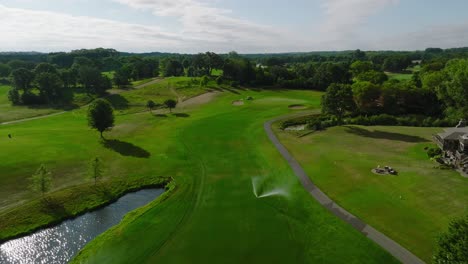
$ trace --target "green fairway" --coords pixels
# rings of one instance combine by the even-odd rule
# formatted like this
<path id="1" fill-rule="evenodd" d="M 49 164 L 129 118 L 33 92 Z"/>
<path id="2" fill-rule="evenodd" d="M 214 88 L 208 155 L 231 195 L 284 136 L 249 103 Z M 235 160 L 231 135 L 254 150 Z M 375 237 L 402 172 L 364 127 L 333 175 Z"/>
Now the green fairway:
<path id="1" fill-rule="evenodd" d="M 390 263 L 397 262 L 391 256 L 351 227 L 332 215 L 312 199 L 295 178 L 287 164 L 268 140 L 263 130 L 263 122 L 273 117 L 293 111 L 287 107 L 292 104 L 304 104 L 311 108 L 319 107 L 320 93 L 303 91 L 271 91 L 239 90 L 219 93 L 212 102 L 202 105 L 194 105 L 177 110 L 175 115 L 167 113 L 156 115 L 146 112 L 133 114 L 134 105 L 154 96 L 169 97 L 168 91 L 176 91 L 176 96 L 192 96 L 200 93 L 200 89 L 189 85 L 174 84 L 173 90 L 168 83 L 120 94 L 129 104 L 122 114 L 117 116 L 116 127 L 105 135 L 112 143 L 104 146 L 99 142 L 98 133 L 87 128 L 84 109 L 41 120 L 0 127 L 0 134 L 13 134 L 13 140 L 0 139 L 0 147 L 9 151 L 1 152 L 0 177 L 0 206 L 7 207 L 19 199 L 26 199 L 32 196 L 26 189 L 27 179 L 42 162 L 54 172 L 55 189 L 85 182 L 86 163 L 97 155 L 105 162 L 107 179 L 137 179 L 150 176 L 174 177 L 176 188 L 164 201 L 157 201 L 128 215 L 122 224 L 105 233 L 89 244 L 75 261 L 93 263 L 188 263 L 212 262 L 227 263 L 300 262 L 313 263 Z M 254 196 L 253 181 L 258 195 L 280 189 L 287 196 L 271 196 L 260 199 Z M 255 98 L 241 106 L 234 106 L 231 102 L 249 97 Z"/>
<path id="2" fill-rule="evenodd" d="M 402 73 L 394 73 L 386 72 L 386 73 L 390 80 L 393 79 L 402 81 L 411 80 L 413 75 L 414 74 Z"/>
<path id="3" fill-rule="evenodd" d="M 431 141 L 432 135 L 442 130 L 438 128 L 389 127 L 370 127 L 351 126 L 332 128 L 300 138 L 289 133 L 276 130 L 280 139 L 302 165 L 316 184 L 328 195 L 346 209 L 393 239 L 429 263 L 436 244 L 436 238 L 447 226 L 449 221 L 468 212 L 468 179 L 462 177 L 454 171 L 435 169 L 436 164 L 429 160 L 424 150 L 425 146 L 435 146 Z M 391 166 L 399 172 L 399 176 L 377 176 L 370 171 L 379 166 Z"/>

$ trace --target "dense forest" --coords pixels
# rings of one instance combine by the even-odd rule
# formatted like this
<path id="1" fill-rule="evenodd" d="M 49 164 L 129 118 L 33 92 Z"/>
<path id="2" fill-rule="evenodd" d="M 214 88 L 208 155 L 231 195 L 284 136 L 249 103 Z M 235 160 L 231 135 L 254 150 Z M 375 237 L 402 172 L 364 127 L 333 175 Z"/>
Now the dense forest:
<path id="1" fill-rule="evenodd" d="M 468 109 L 468 48 L 447 49 L 429 48 L 424 51 L 405 52 L 387 51 L 360 51 L 295 53 L 275 54 L 251 54 L 245 55 L 232 52 L 225 54 L 217 54 L 210 52 L 194 54 L 147 53 L 143 54 L 123 53 L 112 49 L 99 48 L 91 50 L 77 50 L 70 52 L 48 53 L 0 53 L 0 82 L 12 85 L 8 98 L 14 105 L 38 105 L 43 104 L 60 105 L 70 101 L 76 91 L 98 96 L 103 96 L 112 86 L 125 87 L 135 81 L 160 76 L 166 77 L 175 76 L 201 77 L 214 80 L 219 84 L 234 86 L 247 86 L 269 88 L 324 90 L 323 111 L 340 120 L 346 117 L 389 115 L 397 117 L 412 115 L 417 120 L 432 118 L 431 125 L 438 119 L 441 125 L 454 122 L 460 118 L 467 117 Z M 408 80 L 389 79 L 389 73 L 401 73 L 412 74 Z"/>

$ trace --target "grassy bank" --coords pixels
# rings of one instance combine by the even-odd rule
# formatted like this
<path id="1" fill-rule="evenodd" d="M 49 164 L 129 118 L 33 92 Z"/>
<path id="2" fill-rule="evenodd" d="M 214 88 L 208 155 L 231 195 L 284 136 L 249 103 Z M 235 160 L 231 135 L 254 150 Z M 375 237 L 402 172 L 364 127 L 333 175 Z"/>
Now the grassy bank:
<path id="1" fill-rule="evenodd" d="M 334 200 L 349 211 L 384 233 L 429 263 L 436 244 L 436 237 L 446 228 L 449 221 L 468 212 L 467 204 L 468 198 L 468 179 L 462 177 L 454 171 L 436 169 L 436 164 L 429 160 L 423 148 L 435 145 L 430 141 L 433 134 L 440 132 L 439 128 L 345 126 L 330 128 L 325 131 L 313 133 L 300 138 L 290 133 L 276 130 L 280 139 L 301 164 L 315 183 Z M 370 171 L 379 166 L 391 166 L 399 172 L 399 176 L 377 176 Z"/>
<path id="2" fill-rule="evenodd" d="M 43 197 L 35 199 L 9 210 L 0 213 L 0 243 L 13 238 L 26 235 L 39 229 L 54 225 L 66 220 L 107 205 L 115 201 L 127 193 L 147 188 L 162 188 L 171 180 L 168 178 L 152 177 L 129 180 L 130 181 L 120 180 L 99 182 L 95 185 L 94 183 L 89 183 L 64 189 L 48 194 Z"/>

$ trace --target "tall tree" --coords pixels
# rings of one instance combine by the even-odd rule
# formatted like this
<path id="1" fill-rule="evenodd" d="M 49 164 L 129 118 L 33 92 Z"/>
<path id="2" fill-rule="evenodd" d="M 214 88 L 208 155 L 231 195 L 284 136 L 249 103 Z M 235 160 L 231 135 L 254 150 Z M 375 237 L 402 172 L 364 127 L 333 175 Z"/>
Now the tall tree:
<path id="1" fill-rule="evenodd" d="M 109 102 L 103 99 L 98 99 L 93 102 L 90 106 L 88 110 L 88 123 L 90 127 L 95 129 L 99 131 L 102 139 L 104 139 L 103 132 L 110 129 L 114 126 L 114 120 L 115 120 L 114 116 L 113 109 Z"/>
<path id="2" fill-rule="evenodd" d="M 354 100 L 357 106 L 361 113 L 375 114 L 378 110 L 379 99 L 381 94 L 381 89 L 379 86 L 369 82 L 357 82 L 352 85 L 352 91 Z"/>
<path id="3" fill-rule="evenodd" d="M 331 84 L 327 89 L 325 94 L 322 98 L 322 111 L 325 113 L 335 115 L 338 119 L 340 123 L 343 117 L 346 112 L 353 112 L 355 109 L 355 104 L 353 100 L 353 95 L 352 90 L 350 85 L 346 84 Z"/>
<path id="4" fill-rule="evenodd" d="M 49 191 L 51 187 L 52 179 L 51 172 L 49 171 L 48 170 L 44 164 L 42 164 L 38 169 L 35 174 L 32 175 L 31 180 L 31 189 L 36 192 L 40 192 L 43 196 Z"/>
<path id="5" fill-rule="evenodd" d="M 156 103 L 152 100 L 148 100 L 146 106 L 150 111 L 150 112 L 156 107 Z"/>
<path id="6" fill-rule="evenodd" d="M 444 234 L 438 239 L 438 248 L 436 253 L 434 256 L 434 263 L 440 264 L 455 263 L 468 263 L 468 214 L 465 217 L 452 221 L 449 225 L 448 231 Z"/>
<path id="7" fill-rule="evenodd" d="M 20 68 L 13 71 L 12 70 L 13 81 L 15 88 L 22 90 L 23 90 L 24 93 L 28 93 L 29 89 L 31 88 L 31 84 L 34 79 L 34 73 L 29 70 L 24 68 Z"/>
<path id="8" fill-rule="evenodd" d="M 56 103 L 63 99 L 64 92 L 63 83 L 59 76 L 55 73 L 44 72 L 39 74 L 35 78 L 40 92 L 40 96 L 47 102 Z"/>
<path id="9" fill-rule="evenodd" d="M 6 64 L 0 63 L 0 78 L 5 78 L 9 76 L 11 72 L 11 67 Z"/>
<path id="10" fill-rule="evenodd" d="M 49 63 L 39 63 L 34 70 L 34 72 L 37 76 L 38 75 L 42 73 L 48 73 L 57 74 L 57 70 L 55 66 Z"/>
<path id="11" fill-rule="evenodd" d="M 167 99 L 169 100 L 164 101 L 164 104 L 170 111 L 172 114 L 172 109 L 176 107 L 177 103 L 177 101 L 172 99 Z"/>
<path id="12" fill-rule="evenodd" d="M 97 157 L 90 162 L 88 176 L 93 179 L 94 179 L 94 184 L 96 185 L 98 180 L 100 180 L 103 176 L 103 166 L 101 160 Z"/>

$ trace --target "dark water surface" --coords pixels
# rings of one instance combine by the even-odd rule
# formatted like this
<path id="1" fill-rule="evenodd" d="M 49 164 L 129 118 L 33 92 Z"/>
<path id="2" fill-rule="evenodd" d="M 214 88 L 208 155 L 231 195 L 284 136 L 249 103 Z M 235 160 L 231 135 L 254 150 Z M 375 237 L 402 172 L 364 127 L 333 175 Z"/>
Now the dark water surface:
<path id="1" fill-rule="evenodd" d="M 74 219 L 65 221 L 57 226 L 41 230 L 28 236 L 8 241 L 0 245 L 0 264 L 15 263 L 42 263 L 47 264 L 62 263 L 66 263 L 72 259 L 85 245 L 97 236 L 120 222 L 125 214 L 135 209 L 143 206 L 154 200 L 165 191 L 162 189 L 147 189 L 125 195 L 115 202 L 101 209 L 87 213 Z"/>

